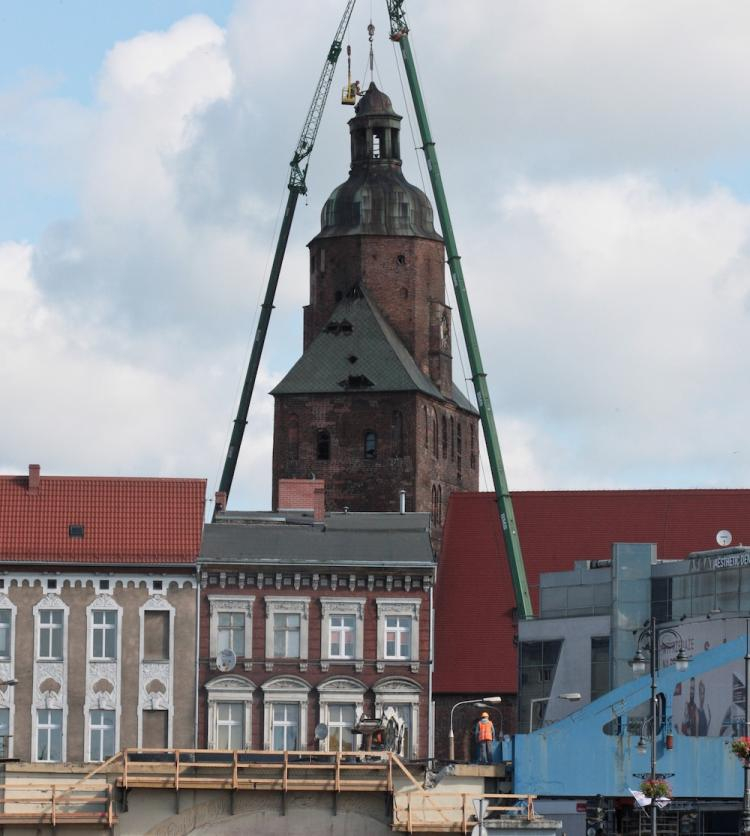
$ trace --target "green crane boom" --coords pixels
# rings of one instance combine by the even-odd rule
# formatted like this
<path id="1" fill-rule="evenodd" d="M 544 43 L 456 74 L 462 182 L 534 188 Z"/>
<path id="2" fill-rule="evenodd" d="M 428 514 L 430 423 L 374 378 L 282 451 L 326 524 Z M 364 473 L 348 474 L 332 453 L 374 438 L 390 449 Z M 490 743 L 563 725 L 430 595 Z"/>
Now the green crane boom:
<path id="1" fill-rule="evenodd" d="M 263 302 L 261 308 L 250 358 L 230 439 L 220 483 L 219 490 L 228 498 L 231 488 L 244 432 L 257 374 L 273 307 L 276 290 L 297 202 L 298 196 L 307 192 L 306 178 L 310 155 L 313 149 L 345 34 L 356 0 L 347 0 L 347 4 L 330 48 L 322 71 L 293 157 L 290 163 L 291 170 L 288 183 L 289 193 Z"/>
<path id="2" fill-rule="evenodd" d="M 418 124 L 447 254 L 447 259 L 461 321 L 494 484 L 503 535 L 513 583 L 518 615 L 521 619 L 533 618 L 533 613 L 513 508 L 505 474 L 493 413 L 461 265 L 437 158 L 408 36 L 409 31 L 403 11 L 404 0 L 386 0 L 389 14 L 392 40 L 399 43 Z"/>

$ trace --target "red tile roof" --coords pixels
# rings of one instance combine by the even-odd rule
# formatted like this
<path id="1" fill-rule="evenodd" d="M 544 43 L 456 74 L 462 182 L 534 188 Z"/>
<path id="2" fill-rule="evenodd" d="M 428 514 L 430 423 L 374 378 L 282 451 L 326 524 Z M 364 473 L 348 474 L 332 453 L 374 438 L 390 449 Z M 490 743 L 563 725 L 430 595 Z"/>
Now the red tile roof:
<path id="1" fill-rule="evenodd" d="M 534 491 L 513 493 L 513 502 L 534 609 L 537 614 L 539 573 L 571 569 L 575 560 L 610 558 L 613 542 L 655 542 L 659 559 L 683 559 L 689 552 L 717 548 L 716 533 L 725 528 L 733 534 L 733 544 L 750 543 L 750 490 L 710 490 Z M 449 501 L 435 592 L 435 669 L 434 690 L 439 693 L 517 692 L 517 664 L 512 613 L 515 603 L 494 493 L 454 493 Z"/>
<path id="2" fill-rule="evenodd" d="M 204 514 L 206 480 L 192 479 L 122 478 L 40 476 L 38 489 L 30 491 L 28 476 L 0 476 L 0 561 L 25 562 L 135 564 L 193 564 L 199 554 Z M 70 537 L 70 525 L 83 525 L 84 537 Z"/>

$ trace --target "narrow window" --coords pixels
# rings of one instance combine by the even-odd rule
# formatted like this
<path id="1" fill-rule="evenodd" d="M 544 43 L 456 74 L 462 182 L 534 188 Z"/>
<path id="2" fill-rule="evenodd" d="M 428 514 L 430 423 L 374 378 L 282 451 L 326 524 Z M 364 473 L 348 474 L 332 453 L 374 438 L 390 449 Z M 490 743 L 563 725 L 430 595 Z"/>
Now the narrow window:
<path id="1" fill-rule="evenodd" d="M 447 459 L 448 445 L 448 424 L 446 415 L 442 415 L 442 453 L 443 459 Z"/>
<path id="2" fill-rule="evenodd" d="M 392 454 L 394 458 L 399 458 L 403 457 L 403 417 L 401 411 L 394 411 L 392 417 Z"/>
<path id="3" fill-rule="evenodd" d="M 442 486 L 440 485 L 438 486 L 437 507 L 437 520 L 439 525 L 442 525 Z"/>
<path id="4" fill-rule="evenodd" d="M 113 610 L 92 610 L 92 659 L 115 659 L 117 642 L 117 612 Z"/>
<path id="5" fill-rule="evenodd" d="M 10 733 L 10 708 L 0 708 L 0 758 L 7 758 L 11 757 L 10 752 L 11 751 L 10 742 L 11 738 Z"/>
<path id="6" fill-rule="evenodd" d="M 437 489 L 435 485 L 433 485 L 431 495 L 432 499 L 431 512 L 431 517 L 433 524 L 437 524 L 438 520 L 437 517 Z"/>
<path id="7" fill-rule="evenodd" d="M 63 625 L 64 613 L 62 609 L 39 610 L 39 658 L 46 659 L 61 660 L 63 656 Z"/>
<path id="8" fill-rule="evenodd" d="M 325 248 L 321 248 L 319 252 L 319 258 L 318 256 L 319 266 L 319 271 L 324 274 L 325 270 Z"/>
<path id="9" fill-rule="evenodd" d="M 300 652 L 300 633 L 301 619 L 299 613 L 274 613 L 273 629 L 274 633 L 274 656 L 278 658 L 299 658 Z"/>
<path id="10" fill-rule="evenodd" d="M 61 709 L 37 709 L 37 761 L 58 762 L 62 761 L 62 717 L 63 713 Z"/>
<path id="11" fill-rule="evenodd" d="M 218 625 L 217 646 L 218 652 L 228 649 L 232 650 L 237 656 L 244 656 L 245 642 L 245 615 L 241 612 L 219 612 L 217 620 Z"/>
<path id="12" fill-rule="evenodd" d="M 0 609 L 0 659 L 10 659 L 12 654 L 12 645 L 11 626 L 12 622 L 10 609 Z"/>
<path id="13" fill-rule="evenodd" d="M 377 441 L 376 432 L 367 430 L 364 435 L 364 459 L 375 459 L 377 455 Z"/>
<path id="14" fill-rule="evenodd" d="M 456 452 L 457 474 L 459 481 L 462 477 L 462 430 L 460 422 L 457 422 L 456 435 Z"/>
<path id="15" fill-rule="evenodd" d="M 144 622 L 143 626 L 144 632 L 144 661 L 161 661 L 169 659 L 169 647 L 170 643 L 169 626 L 169 612 L 161 611 L 145 611 L 144 616 Z"/>
<path id="16" fill-rule="evenodd" d="M 429 420 L 428 416 L 427 407 L 423 405 L 424 429 L 424 445 L 426 449 L 429 449 Z"/>
<path id="17" fill-rule="evenodd" d="M 330 434 L 328 430 L 317 430 L 317 460 L 330 460 Z"/>
<path id="18" fill-rule="evenodd" d="M 387 616 L 385 628 L 385 659 L 410 659 L 411 630 L 411 616 Z"/>
<path id="19" fill-rule="evenodd" d="M 452 416 L 450 419 L 450 457 L 451 461 L 454 461 L 455 455 L 454 429 L 454 420 Z"/>
<path id="20" fill-rule="evenodd" d="M 381 137 L 378 132 L 373 132 L 373 151 L 372 155 L 373 159 L 379 159 L 381 156 Z"/>
<path id="21" fill-rule="evenodd" d="M 288 459 L 291 461 L 296 461 L 299 457 L 299 422 L 296 414 L 292 414 L 289 419 L 287 430 L 288 442 Z"/>
<path id="22" fill-rule="evenodd" d="M 472 470 L 476 468 L 476 450 L 475 427 L 473 423 L 470 426 L 470 467 Z"/>
<path id="23" fill-rule="evenodd" d="M 111 710 L 92 710 L 90 714 L 90 761 L 101 762 L 115 754 L 115 712 Z"/>
<path id="24" fill-rule="evenodd" d="M 438 456 L 439 439 L 438 430 L 438 424 L 437 413 L 433 407 L 432 414 L 432 439 L 433 455 L 436 459 Z"/>

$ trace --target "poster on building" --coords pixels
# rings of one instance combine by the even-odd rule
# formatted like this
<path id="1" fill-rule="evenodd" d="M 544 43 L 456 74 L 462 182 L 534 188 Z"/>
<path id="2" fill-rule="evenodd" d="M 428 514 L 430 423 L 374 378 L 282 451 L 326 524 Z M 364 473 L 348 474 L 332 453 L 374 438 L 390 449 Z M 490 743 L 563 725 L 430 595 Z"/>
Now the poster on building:
<path id="1" fill-rule="evenodd" d="M 676 686 L 673 696 L 672 715 L 674 733 L 692 736 L 735 737 L 744 734 L 745 710 L 744 660 L 739 659 L 734 662 L 697 676 L 691 676 L 688 669 L 685 679 Z M 677 628 L 682 641 L 669 648 L 661 647 L 659 660 L 661 668 L 673 664 L 678 651 L 682 648 L 691 657 L 745 634 L 745 621 L 740 619 L 725 620 L 705 620 L 681 623 Z"/>

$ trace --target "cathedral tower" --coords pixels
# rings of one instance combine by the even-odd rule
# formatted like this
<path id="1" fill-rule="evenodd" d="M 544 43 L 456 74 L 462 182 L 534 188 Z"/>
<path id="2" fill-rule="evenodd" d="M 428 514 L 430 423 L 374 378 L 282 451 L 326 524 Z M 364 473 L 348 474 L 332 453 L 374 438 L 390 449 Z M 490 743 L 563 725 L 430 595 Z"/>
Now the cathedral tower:
<path id="1" fill-rule="evenodd" d="M 403 178 L 399 138 L 401 117 L 393 111 L 391 100 L 372 83 L 361 99 L 350 122 L 351 164 L 348 180 L 334 190 L 322 210 L 321 231 L 310 243 L 310 301 L 304 312 L 304 353 L 272 393 L 275 398 L 273 466 L 275 508 L 278 479 L 316 476 L 326 482 L 326 507 L 330 510 L 397 511 L 400 490 L 406 490 L 406 510 L 430 511 L 439 534 L 450 491 L 478 489 L 478 414 L 452 382 L 450 309 L 445 305 L 444 248 L 441 236 L 434 230 L 432 209 L 426 195 Z"/>

